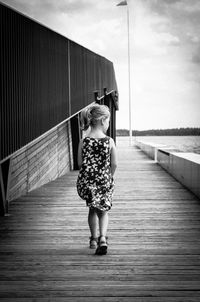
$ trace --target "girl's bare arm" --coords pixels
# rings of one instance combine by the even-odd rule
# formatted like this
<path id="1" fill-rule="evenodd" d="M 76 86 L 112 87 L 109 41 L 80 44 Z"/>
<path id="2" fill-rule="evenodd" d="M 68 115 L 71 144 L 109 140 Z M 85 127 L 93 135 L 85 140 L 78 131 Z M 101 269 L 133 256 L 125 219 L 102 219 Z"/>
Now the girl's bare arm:
<path id="1" fill-rule="evenodd" d="M 111 162 L 111 173 L 113 176 L 117 167 L 117 159 L 116 148 L 114 140 L 111 137 L 110 140 L 110 146 L 111 150 L 110 148 L 111 152 L 110 150 Z"/>
<path id="2" fill-rule="evenodd" d="M 78 150 L 77 162 L 78 164 L 79 170 L 81 168 L 82 162 L 82 139 L 79 143 Z"/>

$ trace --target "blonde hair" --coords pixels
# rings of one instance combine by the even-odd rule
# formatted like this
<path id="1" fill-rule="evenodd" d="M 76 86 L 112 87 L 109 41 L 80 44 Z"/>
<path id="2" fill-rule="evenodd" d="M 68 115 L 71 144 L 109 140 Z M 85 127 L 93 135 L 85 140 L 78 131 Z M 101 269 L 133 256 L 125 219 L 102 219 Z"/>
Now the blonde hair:
<path id="1" fill-rule="evenodd" d="M 109 107 L 105 105 L 93 104 L 82 110 L 81 115 L 80 121 L 81 123 L 81 129 L 85 131 L 86 130 L 90 127 L 88 126 L 95 126 L 98 122 L 100 120 L 103 118 L 107 118 L 110 117 L 110 112 Z"/>

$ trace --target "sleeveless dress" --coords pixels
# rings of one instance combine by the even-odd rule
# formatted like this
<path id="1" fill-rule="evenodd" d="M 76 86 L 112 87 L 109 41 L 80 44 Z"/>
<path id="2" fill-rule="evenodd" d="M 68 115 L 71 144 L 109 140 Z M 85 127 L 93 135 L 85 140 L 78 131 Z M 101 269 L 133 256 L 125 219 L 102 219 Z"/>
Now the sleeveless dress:
<path id="1" fill-rule="evenodd" d="M 98 138 L 87 137 L 83 139 L 82 152 L 82 165 L 78 175 L 77 184 L 77 191 L 80 197 L 86 201 L 87 206 L 98 209 L 102 211 L 107 211 L 111 209 L 112 203 L 112 199 L 114 188 L 114 181 L 111 173 L 110 162 L 110 138 L 106 136 L 107 137 L 102 138 Z"/>

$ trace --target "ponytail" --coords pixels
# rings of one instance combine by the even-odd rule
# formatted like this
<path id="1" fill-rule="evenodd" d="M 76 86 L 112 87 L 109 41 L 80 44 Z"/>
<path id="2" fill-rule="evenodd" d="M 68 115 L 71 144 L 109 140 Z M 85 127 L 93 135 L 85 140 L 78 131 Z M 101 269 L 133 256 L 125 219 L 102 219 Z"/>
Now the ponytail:
<path id="1" fill-rule="evenodd" d="M 91 109 L 92 108 L 88 107 L 84 109 L 83 109 L 81 113 L 80 122 L 81 126 L 81 130 L 85 131 L 89 128 L 91 119 L 91 115 L 90 111 Z"/>

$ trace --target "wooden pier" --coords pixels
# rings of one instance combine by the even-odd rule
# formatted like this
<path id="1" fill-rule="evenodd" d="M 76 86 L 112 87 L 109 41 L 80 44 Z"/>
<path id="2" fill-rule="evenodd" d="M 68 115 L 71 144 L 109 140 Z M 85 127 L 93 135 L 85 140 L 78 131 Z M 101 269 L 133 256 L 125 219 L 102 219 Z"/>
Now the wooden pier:
<path id="1" fill-rule="evenodd" d="M 116 186 L 112 209 L 110 213 L 110 220 L 108 233 L 109 241 L 109 247 L 107 256 L 94 256 L 94 250 L 88 249 L 89 235 L 87 223 L 87 209 L 83 201 L 77 196 L 75 184 L 78 172 L 72 172 L 12 202 L 9 210 L 10 216 L 0 218 L 0 298 L 2 302 L 46 301 L 65 302 L 117 302 L 200 302 L 200 201 L 155 163 L 134 146 L 130 147 L 122 142 L 118 143 L 118 169 L 115 176 Z"/>

